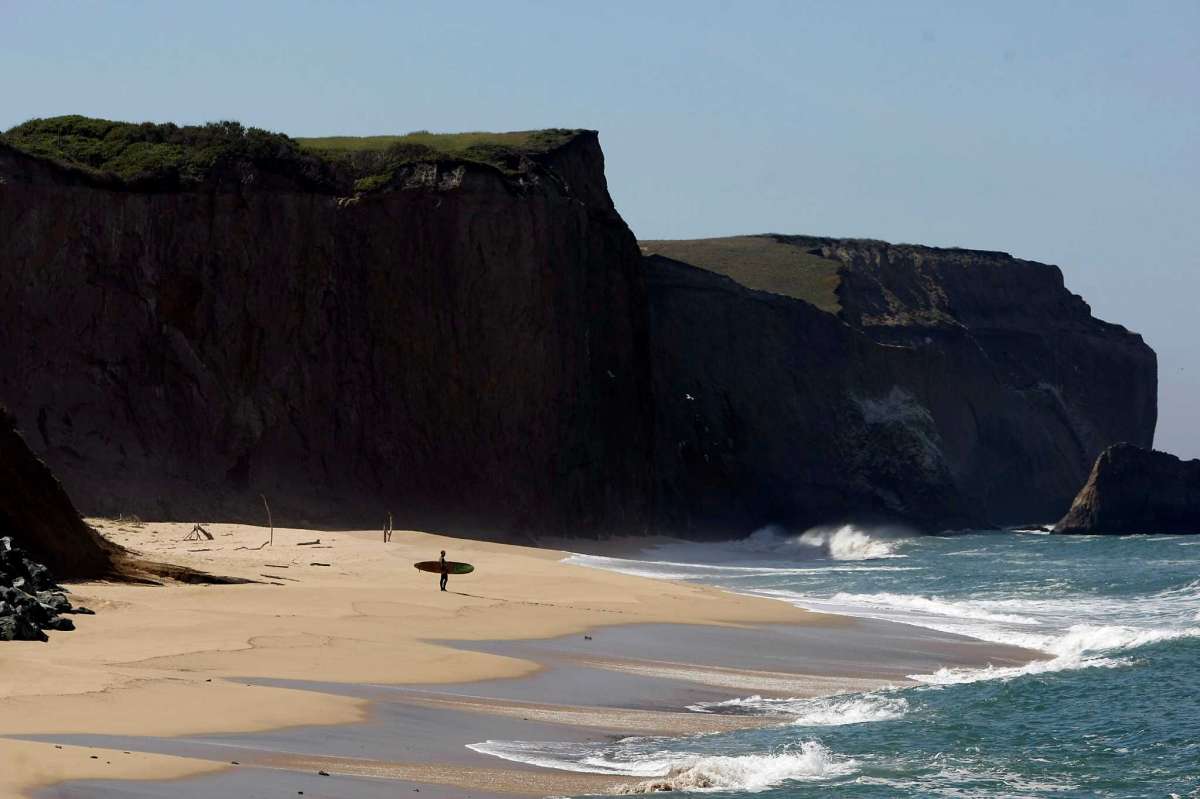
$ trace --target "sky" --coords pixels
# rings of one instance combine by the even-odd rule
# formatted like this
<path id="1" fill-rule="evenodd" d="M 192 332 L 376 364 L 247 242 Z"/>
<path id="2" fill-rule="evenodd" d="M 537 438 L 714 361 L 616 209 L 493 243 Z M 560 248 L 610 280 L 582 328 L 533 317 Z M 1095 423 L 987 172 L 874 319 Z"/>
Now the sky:
<path id="1" fill-rule="evenodd" d="M 229 119 L 298 136 L 577 127 L 600 130 L 610 190 L 622 215 L 640 238 L 685 238 L 768 232 L 870 237 L 892 241 L 1000 250 L 1061 266 L 1068 287 L 1088 300 L 1097 316 L 1140 332 L 1159 355 L 1160 411 L 1156 447 L 1200 458 L 1200 355 L 1195 327 L 1200 306 L 1200 1 L 1183 2 L 754 2 L 620 2 L 353 2 L 37 2 L 0 0 L 0 130 L 34 117 L 76 113 L 113 119 L 194 122 Z"/>

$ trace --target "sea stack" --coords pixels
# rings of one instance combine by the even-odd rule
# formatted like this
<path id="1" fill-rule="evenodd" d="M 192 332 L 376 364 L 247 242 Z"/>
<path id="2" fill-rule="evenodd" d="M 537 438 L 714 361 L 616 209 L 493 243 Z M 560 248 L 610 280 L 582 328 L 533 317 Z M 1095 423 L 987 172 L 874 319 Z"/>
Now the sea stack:
<path id="1" fill-rule="evenodd" d="M 1160 533 L 1189 534 L 1200 533 L 1200 460 L 1184 461 L 1170 454 L 1122 443 L 1106 449 L 1098 458 L 1086 483 L 1075 499 L 1068 513 L 1053 529 L 1058 533 L 1099 534 Z"/>

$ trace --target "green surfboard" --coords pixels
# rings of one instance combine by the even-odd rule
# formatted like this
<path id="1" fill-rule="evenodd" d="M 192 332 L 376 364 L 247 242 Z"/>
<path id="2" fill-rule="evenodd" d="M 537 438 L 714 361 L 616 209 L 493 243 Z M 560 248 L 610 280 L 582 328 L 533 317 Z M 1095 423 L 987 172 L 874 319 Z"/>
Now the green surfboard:
<path id="1" fill-rule="evenodd" d="M 448 574 L 459 575 L 467 574 L 474 571 L 474 566 L 468 563 L 460 562 L 446 561 L 446 571 Z M 422 561 L 414 564 L 414 567 L 418 570 L 435 573 L 442 573 L 442 568 L 439 561 Z"/>

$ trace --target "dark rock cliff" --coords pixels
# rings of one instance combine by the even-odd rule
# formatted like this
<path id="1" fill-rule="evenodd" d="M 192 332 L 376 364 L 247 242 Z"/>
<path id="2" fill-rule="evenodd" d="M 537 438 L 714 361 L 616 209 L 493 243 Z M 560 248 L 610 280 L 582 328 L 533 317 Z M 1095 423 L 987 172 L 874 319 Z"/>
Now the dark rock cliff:
<path id="1" fill-rule="evenodd" d="M 474 151 L 483 161 L 379 155 L 368 180 L 355 180 L 345 160 L 324 160 L 283 137 L 254 133 L 267 149 L 251 149 L 239 128 L 222 126 L 186 135 L 221 136 L 221 156 L 127 178 L 29 155 L 0 143 L 0 377 L 0 390 L 34 449 L 56 470 L 84 512 L 192 520 L 259 518 L 259 492 L 267 495 L 281 523 L 378 524 L 390 510 L 399 525 L 450 527 L 464 534 L 662 532 L 733 536 L 772 521 L 797 527 L 863 516 L 941 527 L 1051 518 L 1061 512 L 1098 452 L 1117 440 L 1150 444 L 1155 420 L 1155 357 L 1138 336 L 1093 318 L 1085 302 L 1066 291 L 1057 268 L 991 253 L 785 236 L 645 244 L 656 255 L 646 259 L 609 198 L 596 134 L 555 131 L 543 149 Z M 158 136 L 159 129 L 126 125 L 123 135 Z"/>
<path id="2" fill-rule="evenodd" d="M 801 527 L 859 515 L 906 519 L 930 528 L 1052 519 L 1062 511 L 1100 450 L 1118 440 L 1151 443 L 1156 419 L 1156 358 L 1139 336 L 1094 318 L 1084 300 L 1066 290 L 1058 268 L 997 253 L 791 236 L 760 236 L 678 242 L 646 242 L 656 402 L 656 474 L 661 522 L 712 535 L 774 521 Z"/>
<path id="3" fill-rule="evenodd" d="M 85 513 L 183 518 L 259 517 L 253 497 L 263 491 L 284 521 L 378 523 L 389 509 L 402 524 L 457 524 L 480 532 L 640 530 L 647 517 L 650 423 L 644 291 L 636 242 L 609 200 L 597 136 L 585 132 L 558 149 L 524 161 L 511 174 L 469 163 L 418 164 L 399 171 L 386 191 L 354 196 L 333 181 L 241 163 L 226 164 L 197 187 L 139 188 L 66 169 L 0 145 L 0 341 L 0 391 L 38 452 L 56 469 Z"/>
<path id="4" fill-rule="evenodd" d="M 66 578 L 93 578 L 111 576 L 118 572 L 113 560 L 119 559 L 120 551 L 82 521 L 62 486 L 45 465 L 31 451 L 15 428 L 15 419 L 0 407 L 0 551 L 0 576 L 19 573 L 5 559 L 11 548 L 7 543 L 10 538 L 26 550 L 39 562 L 48 566 L 56 576 Z M 27 563 L 20 575 L 30 581 L 31 590 L 46 590 L 51 587 L 39 571 L 33 574 Z"/>
<path id="5" fill-rule="evenodd" d="M 1142 533 L 1181 533 L 1200 534 L 1200 460 L 1184 461 L 1170 454 L 1122 443 L 1106 449 L 1096 461 L 1086 483 L 1076 497 L 1067 514 L 1053 529 L 1058 533 L 1115 534 Z"/>

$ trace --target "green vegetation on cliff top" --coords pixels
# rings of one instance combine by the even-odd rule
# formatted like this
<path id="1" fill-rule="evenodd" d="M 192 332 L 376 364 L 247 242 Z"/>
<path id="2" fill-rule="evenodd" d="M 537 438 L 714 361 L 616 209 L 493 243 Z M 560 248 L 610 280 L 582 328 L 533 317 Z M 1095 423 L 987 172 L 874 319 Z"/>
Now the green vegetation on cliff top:
<path id="1" fill-rule="evenodd" d="M 126 182 L 191 183 L 202 181 L 220 164 L 246 161 L 319 180 L 320 176 L 341 175 L 353 180 L 358 190 L 367 191 L 385 186 L 402 166 L 445 161 L 483 164 L 511 174 L 519 169 L 522 159 L 554 150 L 572 140 L 581 131 L 561 129 L 505 133 L 435 134 L 421 131 L 402 136 L 295 138 L 227 121 L 190 126 L 170 124 L 116 122 L 74 115 L 31 120 L 0 134 L 0 141 L 31 155 L 47 158 L 93 174 L 112 174 Z"/>
<path id="2" fill-rule="evenodd" d="M 750 235 L 720 238 L 687 240 L 647 240 L 639 242 L 643 252 L 648 255 L 659 255 L 724 275 L 749 288 L 802 300 L 830 313 L 837 314 L 842 308 L 836 292 L 840 284 L 839 270 L 841 263 L 812 252 L 782 237 L 770 235 Z"/>
<path id="3" fill-rule="evenodd" d="M 393 136 L 299 138 L 295 140 L 302 150 L 347 170 L 356 177 L 355 188 L 360 191 L 369 191 L 385 185 L 392 180 L 398 170 L 411 164 L 450 161 L 484 164 L 498 169 L 507 174 L 518 172 L 523 158 L 559 149 L 582 131 L 566 129 L 545 130 L 498 133 L 475 132 L 459 133 L 433 133 L 422 131 Z"/>

